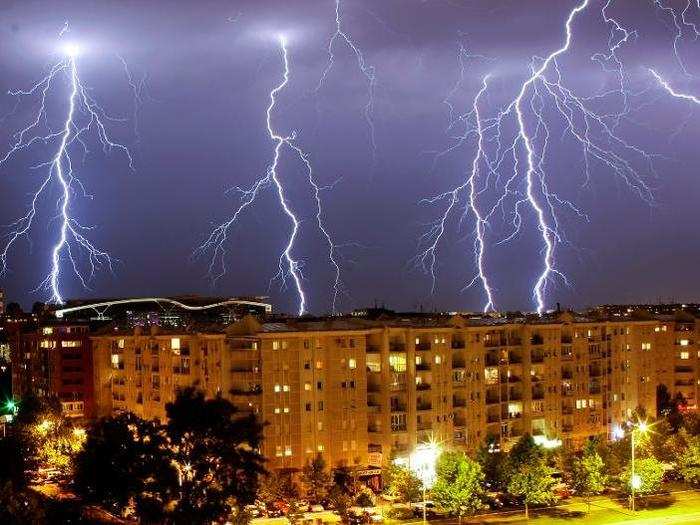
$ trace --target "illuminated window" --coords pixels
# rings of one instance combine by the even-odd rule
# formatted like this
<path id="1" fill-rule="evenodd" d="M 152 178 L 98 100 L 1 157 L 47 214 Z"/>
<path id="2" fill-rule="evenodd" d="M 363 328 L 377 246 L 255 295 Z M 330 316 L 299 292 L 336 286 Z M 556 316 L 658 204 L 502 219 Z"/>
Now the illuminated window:
<path id="1" fill-rule="evenodd" d="M 660 326 L 656 326 L 654 329 L 655 332 L 659 332 L 661 331 L 661 327 Z"/>
<path id="2" fill-rule="evenodd" d="M 283 412 L 286 414 L 288 414 L 290 411 L 289 407 L 284 407 Z"/>
<path id="3" fill-rule="evenodd" d="M 318 421 L 317 424 L 317 428 L 319 431 L 323 431 L 323 423 L 322 421 Z"/>
<path id="4" fill-rule="evenodd" d="M 288 446 L 285 446 L 285 450 L 284 455 L 287 456 L 292 456 L 292 448 L 290 445 L 286 445 Z"/>
<path id="5" fill-rule="evenodd" d="M 421 338 L 417 337 L 415 339 L 415 344 L 418 345 L 420 344 L 420 339 Z"/>
<path id="6" fill-rule="evenodd" d="M 316 369 L 323 369 L 323 361 L 321 360 L 317 360 L 316 363 Z"/>
<path id="7" fill-rule="evenodd" d="M 689 345 L 689 340 L 687 339 L 681 339 L 679 342 L 680 346 L 684 346 L 684 347 Z"/>
<path id="8" fill-rule="evenodd" d="M 406 372 L 406 355 L 402 353 L 399 354 L 395 353 L 391 353 L 389 357 L 389 363 L 394 372 Z"/>
<path id="9" fill-rule="evenodd" d="M 587 330 L 587 337 L 591 338 L 593 334 L 592 330 L 588 329 L 590 330 Z"/>
<path id="10" fill-rule="evenodd" d="M 46 335 L 52 335 L 53 333 L 53 328 L 51 327 L 44 327 L 42 331 L 43 334 Z"/>
<path id="11" fill-rule="evenodd" d="M 180 348 L 180 338 L 171 338 L 171 349 L 174 350 L 179 350 Z"/>
<path id="12" fill-rule="evenodd" d="M 381 355 L 379 354 L 371 353 L 366 355 L 366 365 L 370 372 L 381 372 Z"/>
<path id="13" fill-rule="evenodd" d="M 352 369 L 356 369 L 357 366 L 356 359 L 352 358 L 351 357 L 348 361 L 348 368 Z"/>
<path id="14" fill-rule="evenodd" d="M 279 407 L 275 407 L 274 412 L 276 414 L 280 414 L 281 411 Z"/>
<path id="15" fill-rule="evenodd" d="M 272 345 L 272 349 L 275 350 L 279 350 L 280 348 L 280 342 L 276 340 L 273 340 Z"/>
<path id="16" fill-rule="evenodd" d="M 56 342 L 54 341 L 46 340 L 42 340 L 40 343 L 40 347 L 43 348 L 55 348 L 56 344 Z"/>
<path id="17" fill-rule="evenodd" d="M 279 384 L 275 384 L 274 387 L 274 392 L 276 392 L 277 393 L 281 391 L 281 388 Z"/>
<path id="18" fill-rule="evenodd" d="M 422 356 L 416 355 L 415 358 L 415 364 L 417 365 L 421 365 L 423 361 Z"/>
<path id="19" fill-rule="evenodd" d="M 434 344 L 438 344 L 439 343 L 439 339 L 440 338 L 436 337 L 434 339 Z"/>
<path id="20" fill-rule="evenodd" d="M 289 385 L 283 385 L 283 391 L 285 392 L 289 392 L 290 390 L 290 389 Z"/>
<path id="21" fill-rule="evenodd" d="M 680 359 L 684 360 L 688 360 L 689 358 L 689 352 L 687 351 L 681 351 L 680 354 Z"/>
<path id="22" fill-rule="evenodd" d="M 641 347 L 643 351 L 647 351 L 651 350 L 651 343 L 649 342 L 643 342 L 641 345 Z"/>
<path id="23" fill-rule="evenodd" d="M 312 390 L 312 386 L 310 382 L 305 382 L 304 386 L 304 390 L 306 391 L 310 391 Z"/>
<path id="24" fill-rule="evenodd" d="M 320 444 L 317 447 L 317 451 L 319 452 L 323 452 L 324 450 L 324 445 Z"/>
<path id="25" fill-rule="evenodd" d="M 81 347 L 82 345 L 82 341 L 61 341 L 61 346 L 64 348 L 74 348 Z"/>
<path id="26" fill-rule="evenodd" d="M 281 445 L 277 445 L 276 448 L 276 456 L 278 457 L 282 457 L 283 455 L 282 447 Z"/>
<path id="27" fill-rule="evenodd" d="M 434 359 L 435 364 L 441 364 L 442 360 L 441 356 L 440 355 L 436 355 L 435 354 Z"/>
<path id="28" fill-rule="evenodd" d="M 123 338 L 118 340 L 118 348 L 122 349 L 125 348 L 125 338 L 124 340 Z"/>

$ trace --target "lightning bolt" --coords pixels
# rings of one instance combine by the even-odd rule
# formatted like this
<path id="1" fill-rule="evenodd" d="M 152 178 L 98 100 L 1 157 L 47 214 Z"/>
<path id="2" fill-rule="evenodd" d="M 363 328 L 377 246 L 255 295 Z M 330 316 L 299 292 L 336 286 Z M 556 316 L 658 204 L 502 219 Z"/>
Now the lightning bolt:
<path id="1" fill-rule="evenodd" d="M 362 112 L 368 128 L 370 147 L 371 145 L 373 161 L 376 165 L 377 151 L 376 136 L 374 120 L 374 113 L 375 91 L 377 83 L 375 68 L 366 62 L 363 52 L 347 32 L 343 29 L 340 0 L 335 0 L 335 23 L 336 29 L 329 39 L 327 47 L 328 60 L 317 85 L 316 92 L 320 91 L 333 67 L 335 62 L 335 54 L 333 49 L 336 41 L 341 40 L 352 51 L 355 56 L 358 68 L 364 76 L 367 82 L 367 101 Z"/>
<path id="2" fill-rule="evenodd" d="M 676 91 L 662 76 L 657 73 L 654 69 L 648 68 L 648 70 L 664 90 L 670 95 L 675 98 L 686 100 L 695 104 L 700 105 L 700 98 L 691 94 L 684 93 Z"/>
<path id="3" fill-rule="evenodd" d="M 445 154 L 473 137 L 478 139 L 470 176 L 463 185 L 424 201 L 432 204 L 447 202 L 446 208 L 420 240 L 428 247 L 418 255 L 417 260 L 432 276 L 434 288 L 436 249 L 445 232 L 447 219 L 460 201 L 462 191 L 467 194 L 465 213 L 474 217 L 476 225 L 474 251 L 477 263 L 477 275 L 467 286 L 480 282 L 486 298 L 485 310 L 494 308 L 493 291 L 484 268 L 487 246 L 485 235 L 498 211 L 510 224 L 512 231 L 494 245 L 503 245 L 521 233 L 526 223 L 524 213 L 527 208 L 532 214 L 541 243 L 541 265 L 532 288 L 532 297 L 535 309 L 541 314 L 546 310 L 548 284 L 556 277 L 568 284 L 567 276 L 557 268 L 556 256 L 559 245 L 568 243 L 561 224 L 560 211 L 572 213 L 579 219 L 587 220 L 588 216 L 571 201 L 561 197 L 550 188 L 546 167 L 553 119 L 558 118 L 564 133 L 582 148 L 584 187 L 590 183 L 592 166 L 596 162 L 609 169 L 646 202 L 653 203 L 652 191 L 645 179 L 645 173 L 655 175 L 653 163 L 655 156 L 627 141 L 616 133 L 619 123 L 630 111 L 628 84 L 623 63 L 618 53 L 623 46 L 636 36 L 636 32 L 627 29 L 608 13 L 611 1 L 604 3 L 601 13 L 604 23 L 610 27 L 607 50 L 592 57 L 605 71 L 616 76 L 616 87 L 591 96 L 581 96 L 565 84 L 558 60 L 572 48 L 574 35 L 572 27 L 576 18 L 590 6 L 590 0 L 580 0 L 568 13 L 564 25 L 564 39 L 560 46 L 543 57 L 534 57 L 530 66 L 530 74 L 521 82 L 514 98 L 492 117 L 483 117 L 477 103 L 487 89 L 488 76 L 484 81 L 473 106 L 467 114 L 455 117 L 450 103 L 450 129 L 457 121 L 466 123 L 466 133 L 456 136 L 457 143 L 437 156 Z M 602 99 L 615 95 L 620 102 L 620 110 L 604 113 L 596 110 Z M 495 198 L 491 205 L 480 204 L 487 192 L 495 191 Z M 506 163 L 512 166 L 510 173 L 504 171 Z M 505 138 L 513 127 L 512 140 Z M 465 75 L 462 61 L 460 79 Z"/>
<path id="4" fill-rule="evenodd" d="M 56 204 L 59 224 L 58 236 L 51 250 L 48 274 L 36 289 L 45 289 L 50 294 L 49 301 L 60 304 L 64 302 L 61 286 L 63 264 L 67 262 L 75 276 L 84 288 L 88 289 L 88 283 L 98 270 L 105 267 L 113 271 L 113 258 L 106 252 L 96 246 L 86 235 L 92 228 L 81 225 L 74 213 L 74 198 L 80 195 L 90 198 L 73 168 L 73 146 L 78 145 L 83 151 L 84 156 L 88 154 L 86 139 L 92 131 L 101 144 L 105 154 L 117 150 L 123 153 L 128 161 L 129 168 L 133 171 L 133 159 L 128 148 L 110 137 L 106 124 L 125 120 L 110 116 L 94 99 L 80 78 L 77 62 L 78 48 L 68 45 L 65 58 L 53 65 L 47 75 L 27 90 L 10 91 L 9 94 L 17 98 L 17 106 L 25 99 L 38 98 L 39 109 L 29 123 L 14 134 L 14 140 L 8 152 L 0 158 L 0 169 L 4 166 L 17 154 L 37 144 L 55 147 L 53 155 L 49 160 L 35 165 L 31 169 L 46 169 L 47 173 L 33 195 L 25 214 L 10 224 L 10 230 L 0 256 L 0 276 L 8 272 L 8 258 L 13 247 L 20 239 L 28 239 L 36 221 L 41 199 L 54 187 L 58 188 L 59 196 Z M 55 89 L 59 78 L 65 78 L 68 84 L 67 113 L 60 129 L 52 131 L 48 121 L 47 109 L 49 96 Z M 83 255 L 89 268 L 87 272 L 81 269 L 78 255 Z M 67 25 L 61 30 L 61 36 L 68 31 Z"/>
<path id="5" fill-rule="evenodd" d="M 283 78 L 270 92 L 269 101 L 266 111 L 266 125 L 269 137 L 274 142 L 273 157 L 265 175 L 254 182 L 252 186 L 246 189 L 237 188 L 241 195 L 241 202 L 228 220 L 215 227 L 204 243 L 197 248 L 193 254 L 195 258 L 207 252 L 212 252 L 208 272 L 213 284 L 226 273 L 225 257 L 227 253 L 225 245 L 230 231 L 245 210 L 254 204 L 260 193 L 268 187 L 273 187 L 282 210 L 290 221 L 291 229 L 287 242 L 279 258 L 278 271 L 272 280 L 279 279 L 284 287 L 290 278 L 298 299 L 297 312 L 300 316 L 307 312 L 307 299 L 303 284 L 303 261 L 295 257 L 294 252 L 302 221 L 295 212 L 287 197 L 285 186 L 279 175 L 279 164 L 281 152 L 285 147 L 294 153 L 305 168 L 308 182 L 314 198 L 316 224 L 327 245 L 329 262 L 334 272 L 332 303 L 332 311 L 336 313 L 337 301 L 340 294 L 344 291 L 337 251 L 338 247 L 325 224 L 322 194 L 334 186 L 322 186 L 317 182 L 309 155 L 295 142 L 297 133 L 283 135 L 276 131 L 272 121 L 272 115 L 277 103 L 277 97 L 287 86 L 290 76 L 290 65 L 286 38 L 280 37 L 279 41 L 283 65 Z"/>
<path id="6" fill-rule="evenodd" d="M 675 58 L 680 68 L 686 76 L 693 76 L 688 70 L 685 62 L 681 55 L 680 47 L 685 31 L 689 29 L 693 32 L 693 37 L 696 41 L 700 35 L 697 25 L 688 18 L 690 9 L 694 6 L 700 11 L 700 0 L 687 0 L 686 5 L 679 15 L 674 8 L 666 5 L 660 0 L 653 0 L 654 5 L 661 11 L 668 14 L 674 27 L 675 31 L 673 42 L 673 50 Z"/>

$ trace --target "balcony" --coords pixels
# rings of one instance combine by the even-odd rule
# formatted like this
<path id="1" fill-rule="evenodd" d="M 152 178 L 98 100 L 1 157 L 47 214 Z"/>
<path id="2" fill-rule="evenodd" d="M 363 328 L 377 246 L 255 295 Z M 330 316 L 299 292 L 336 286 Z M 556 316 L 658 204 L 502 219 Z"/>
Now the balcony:
<path id="1" fill-rule="evenodd" d="M 509 363 L 514 364 L 518 364 L 522 363 L 523 360 L 521 355 L 513 352 L 509 352 L 508 357 L 508 359 Z"/>
<path id="2" fill-rule="evenodd" d="M 498 366 L 501 362 L 498 356 L 493 354 L 487 354 L 485 361 L 486 366 Z"/>
<path id="3" fill-rule="evenodd" d="M 545 394 L 544 390 L 538 390 L 533 390 L 532 393 L 532 399 L 535 400 L 540 400 L 544 399 Z"/>
<path id="4" fill-rule="evenodd" d="M 379 345 L 372 344 L 368 344 L 366 347 L 367 354 L 368 353 L 380 353 L 381 350 Z"/>
<path id="5" fill-rule="evenodd" d="M 573 373 L 571 370 L 565 369 L 566 370 L 562 370 L 561 375 L 562 379 L 572 379 L 573 375 Z"/>
<path id="6" fill-rule="evenodd" d="M 490 414 L 488 415 L 487 416 L 487 423 L 489 424 L 496 423 L 500 422 L 501 419 L 499 415 L 497 414 Z"/>
<path id="7" fill-rule="evenodd" d="M 421 391 L 431 390 L 431 385 L 428 383 L 419 383 L 417 384 L 416 385 L 416 390 Z"/>
<path id="8" fill-rule="evenodd" d="M 381 384 L 379 383 L 367 383 L 367 392 L 373 393 L 377 393 L 381 392 Z"/>
<path id="9" fill-rule="evenodd" d="M 464 360 L 460 359 L 453 359 L 452 363 L 452 367 L 453 369 L 464 368 L 466 364 Z"/>
<path id="10" fill-rule="evenodd" d="M 485 399 L 486 404 L 496 404 L 500 403 L 500 398 L 496 396 L 489 396 L 487 395 Z"/>
<path id="11" fill-rule="evenodd" d="M 675 372 L 678 373 L 690 373 L 694 372 L 694 370 L 692 366 L 676 366 L 675 368 Z"/>
<path id="12" fill-rule="evenodd" d="M 467 403 L 466 399 L 456 398 L 454 398 L 452 403 L 453 407 L 458 408 L 462 408 L 466 407 Z"/>
<path id="13" fill-rule="evenodd" d="M 544 344 L 544 341 L 542 336 L 537 334 L 535 334 L 531 336 L 530 340 L 530 344 L 533 345 L 540 345 Z"/>
<path id="14" fill-rule="evenodd" d="M 431 364 L 426 362 L 422 362 L 424 363 L 416 364 L 416 370 L 419 371 L 427 371 L 431 370 Z"/>
<path id="15" fill-rule="evenodd" d="M 456 350 L 461 349 L 465 349 L 466 345 L 465 341 L 461 340 L 452 340 L 451 344 L 451 348 Z"/>
<path id="16" fill-rule="evenodd" d="M 544 354 L 540 352 L 536 352 L 538 353 L 532 353 L 531 356 L 531 363 L 543 363 L 544 361 Z"/>
<path id="17" fill-rule="evenodd" d="M 404 404 L 392 404 L 391 407 L 391 412 L 394 413 L 399 413 L 406 412 L 406 405 Z"/>
<path id="18" fill-rule="evenodd" d="M 262 394 L 262 387 L 259 385 L 255 385 L 247 388 L 237 387 L 231 388 L 229 392 L 232 395 L 256 396 Z"/>
<path id="19" fill-rule="evenodd" d="M 422 401 L 418 401 L 416 407 L 417 411 L 424 411 L 431 410 L 433 405 L 429 402 Z"/>
<path id="20" fill-rule="evenodd" d="M 393 341 L 395 342 L 390 342 L 390 352 L 404 352 L 406 351 L 406 347 L 405 343 L 401 342 L 399 342 Z"/>
<path id="21" fill-rule="evenodd" d="M 380 425 L 373 424 L 369 424 L 367 428 L 368 433 L 379 433 L 381 432 L 381 428 Z"/>
<path id="22" fill-rule="evenodd" d="M 573 430 L 573 425 L 569 424 L 566 424 L 562 425 L 562 431 L 565 433 L 571 433 Z"/>
<path id="23" fill-rule="evenodd" d="M 417 343 L 415 346 L 416 351 L 429 351 L 431 348 L 431 344 L 428 342 L 420 342 L 422 343 Z"/>
<path id="24" fill-rule="evenodd" d="M 429 422 L 426 423 L 424 422 L 421 423 L 417 423 L 416 430 L 418 431 L 422 431 L 431 430 L 433 425 Z"/>

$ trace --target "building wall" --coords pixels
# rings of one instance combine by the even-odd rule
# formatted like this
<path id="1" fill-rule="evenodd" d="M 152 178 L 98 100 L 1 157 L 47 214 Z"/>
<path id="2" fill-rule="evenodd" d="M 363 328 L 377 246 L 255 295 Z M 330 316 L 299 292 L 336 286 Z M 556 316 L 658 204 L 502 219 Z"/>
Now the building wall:
<path id="1" fill-rule="evenodd" d="M 93 336 L 97 414 L 129 409 L 145 418 L 165 418 L 165 406 L 182 386 L 196 386 L 210 396 L 220 394 L 234 403 L 241 412 L 256 414 L 265 422 L 263 452 L 272 468 L 298 469 L 320 452 L 329 465 L 365 468 L 386 464 L 391 458 L 408 454 L 420 442 L 431 440 L 473 451 L 488 439 L 506 449 L 525 433 L 559 439 L 576 447 L 592 436 L 608 436 L 640 406 L 655 416 L 657 385 L 666 384 L 672 394 L 679 390 L 689 401 L 689 409 L 697 408 L 698 364 L 694 321 L 655 320 L 585 321 L 563 313 L 557 321 L 524 323 L 474 323 L 460 317 L 439 322 L 361 323 L 335 328 L 333 319 L 306 329 L 283 325 L 272 329 L 247 318 L 219 333 L 136 331 Z"/>

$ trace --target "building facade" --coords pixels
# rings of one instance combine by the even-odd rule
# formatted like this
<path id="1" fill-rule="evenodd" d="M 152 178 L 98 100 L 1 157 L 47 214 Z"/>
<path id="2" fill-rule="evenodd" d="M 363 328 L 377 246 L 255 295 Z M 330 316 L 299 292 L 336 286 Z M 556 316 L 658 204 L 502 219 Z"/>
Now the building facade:
<path id="1" fill-rule="evenodd" d="M 473 451 L 487 441 L 506 449 L 525 433 L 578 446 L 592 436 L 608 436 L 640 406 L 655 416 L 657 386 L 664 383 L 671 394 L 682 393 L 690 410 L 697 409 L 700 356 L 695 341 L 698 328 L 694 318 L 665 318 L 593 320 L 565 313 L 556 318 L 507 320 L 422 316 L 384 319 L 336 318 L 315 321 L 289 320 L 279 323 L 261 323 L 250 316 L 226 327 L 177 330 L 153 327 L 122 330 L 112 326 L 91 336 L 95 408 L 97 416 L 128 410 L 146 418 L 166 418 L 165 405 L 174 399 L 179 388 L 194 386 L 209 396 L 223 395 L 245 413 L 254 413 L 265 423 L 263 452 L 272 468 L 298 470 L 319 452 L 331 466 L 347 466 L 365 472 L 411 452 L 417 444 L 429 440 Z"/>

